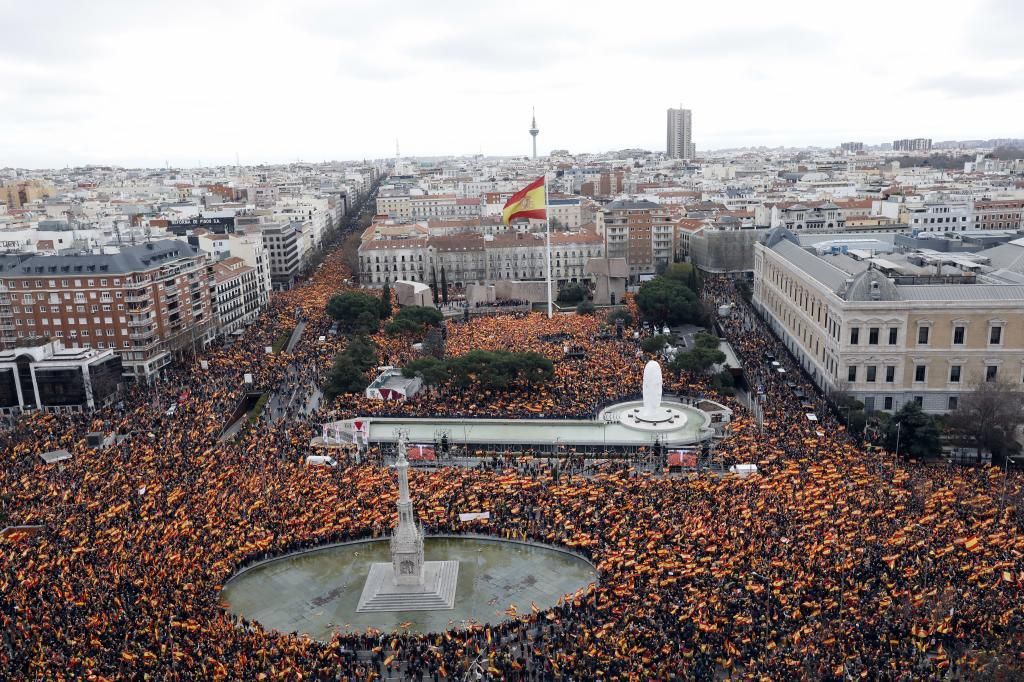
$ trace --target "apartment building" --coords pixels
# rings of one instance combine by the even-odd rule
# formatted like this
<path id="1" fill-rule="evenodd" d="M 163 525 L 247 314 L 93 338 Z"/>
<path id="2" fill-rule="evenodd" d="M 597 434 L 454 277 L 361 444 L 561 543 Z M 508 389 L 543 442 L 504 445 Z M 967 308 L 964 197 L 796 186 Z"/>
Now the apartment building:
<path id="1" fill-rule="evenodd" d="M 218 333 L 226 335 L 240 329 L 256 320 L 267 301 L 268 294 L 256 268 L 249 266 L 242 258 L 233 256 L 217 262 L 213 267 L 215 282 L 215 296 L 214 301 L 218 325 Z"/>
<path id="2" fill-rule="evenodd" d="M 692 110 L 669 108 L 667 112 L 667 144 L 666 151 L 669 158 L 677 158 L 692 159 L 696 156 L 695 147 L 692 138 Z"/>
<path id="3" fill-rule="evenodd" d="M 815 382 L 826 392 L 844 390 L 863 402 L 867 410 L 897 411 L 907 402 L 916 401 L 927 412 L 942 413 L 956 409 L 963 394 L 976 383 L 1004 378 L 1016 382 L 1024 381 L 1024 289 L 1015 259 L 1008 259 L 1009 267 L 987 267 L 985 254 L 973 255 L 922 252 L 902 261 L 896 255 L 858 260 L 846 254 L 816 254 L 801 247 L 795 233 L 779 228 L 769 232 L 764 242 L 755 245 L 753 303 Z"/>
<path id="4" fill-rule="evenodd" d="M 635 282 L 646 276 L 654 275 L 658 266 L 673 262 L 676 248 L 676 224 L 671 207 L 644 200 L 618 200 L 605 205 L 598 213 L 597 229 L 603 238 L 605 252 L 609 258 L 625 258 L 631 281 Z"/>
<path id="5" fill-rule="evenodd" d="M 1024 199 L 980 199 L 974 202 L 973 211 L 973 228 L 985 230 L 1000 229 L 1021 230 L 1024 226 Z"/>
<path id="6" fill-rule="evenodd" d="M 212 264 L 194 247 L 173 238 L 103 252 L 66 255 L 0 255 L 0 344 L 8 350 L 31 338 L 53 338 L 70 348 L 112 349 L 120 356 L 125 375 L 142 381 L 152 378 L 178 354 L 203 347 L 215 332 Z"/>
<path id="7" fill-rule="evenodd" d="M 902 152 L 930 151 L 932 147 L 932 139 L 928 138 L 910 138 L 908 139 L 896 139 L 892 144 L 893 151 Z"/>

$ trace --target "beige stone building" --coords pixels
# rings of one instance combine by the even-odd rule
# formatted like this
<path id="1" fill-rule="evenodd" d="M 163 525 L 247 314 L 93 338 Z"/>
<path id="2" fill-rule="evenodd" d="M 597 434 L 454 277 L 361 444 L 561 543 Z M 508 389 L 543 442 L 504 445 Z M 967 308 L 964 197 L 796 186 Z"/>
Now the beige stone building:
<path id="1" fill-rule="evenodd" d="M 926 263 L 911 254 L 859 260 L 846 254 L 818 255 L 801 247 L 794 233 L 779 228 L 770 232 L 764 242 L 754 245 L 754 304 L 814 381 L 826 392 L 845 389 L 872 410 L 895 411 L 909 401 L 917 401 L 926 412 L 941 413 L 956 409 L 962 395 L 979 382 L 1001 379 L 1024 382 L 1024 274 L 1018 272 L 1024 260 L 1004 253 L 1005 267 L 984 254 L 921 254 Z"/>

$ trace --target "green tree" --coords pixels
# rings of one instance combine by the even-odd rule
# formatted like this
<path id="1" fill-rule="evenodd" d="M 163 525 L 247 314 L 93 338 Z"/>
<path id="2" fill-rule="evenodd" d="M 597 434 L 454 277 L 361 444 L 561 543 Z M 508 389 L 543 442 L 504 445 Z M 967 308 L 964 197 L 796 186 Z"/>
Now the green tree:
<path id="1" fill-rule="evenodd" d="M 327 314 L 339 322 L 339 328 L 346 333 L 374 333 L 379 329 L 381 308 L 379 298 L 360 291 L 349 291 L 332 297 L 329 301 L 327 307 Z"/>
<path id="2" fill-rule="evenodd" d="M 342 394 L 360 393 L 365 389 L 369 382 L 365 373 L 357 367 L 351 356 L 345 353 L 339 353 L 335 359 L 323 390 L 327 399 L 332 400 Z"/>
<path id="3" fill-rule="evenodd" d="M 449 369 L 448 365 L 444 360 L 433 357 L 420 357 L 406 364 L 402 369 L 403 376 L 410 378 L 419 376 L 425 385 L 435 387 L 447 381 L 449 374 Z"/>
<path id="4" fill-rule="evenodd" d="M 392 295 L 390 285 L 388 280 L 385 280 L 382 290 L 382 296 L 380 302 L 380 319 L 388 319 L 393 314 Z"/>
<path id="5" fill-rule="evenodd" d="M 588 300 L 584 300 L 577 304 L 576 309 L 576 314 L 581 315 L 591 315 L 596 312 L 596 308 L 593 302 Z"/>
<path id="6" fill-rule="evenodd" d="M 449 301 L 449 295 L 448 284 L 446 276 L 446 270 L 442 264 L 440 276 L 441 294 L 441 299 L 443 304 L 447 305 Z"/>
<path id="7" fill-rule="evenodd" d="M 718 350 L 719 340 L 713 335 L 702 332 L 695 335 L 693 348 L 686 352 L 678 353 L 669 364 L 669 368 L 676 373 L 687 372 L 694 374 L 704 374 L 715 365 L 719 365 L 725 362 L 726 356 L 722 351 Z"/>
<path id="8" fill-rule="evenodd" d="M 436 269 L 432 266 L 431 269 L 431 279 L 430 286 L 432 297 L 432 303 L 436 306 L 438 302 L 438 285 Z"/>
<path id="9" fill-rule="evenodd" d="M 934 457 L 941 454 L 941 444 L 939 430 L 934 419 L 922 411 L 915 401 L 909 401 L 895 415 L 883 417 L 882 432 L 884 447 L 891 452 L 895 452 L 899 441 L 899 453 L 905 458 L 919 458 Z"/>
<path id="10" fill-rule="evenodd" d="M 351 359 L 353 363 L 360 371 L 365 372 L 377 366 L 378 359 L 376 346 L 368 336 L 354 336 L 349 338 L 344 353 Z"/>
<path id="11" fill-rule="evenodd" d="M 656 278 L 643 284 L 636 296 L 636 302 L 645 320 L 660 324 L 674 325 L 701 321 L 701 309 L 696 294 L 684 284 L 675 280 L 664 278 Z"/>
<path id="12" fill-rule="evenodd" d="M 692 291 L 699 296 L 700 290 L 700 278 L 696 267 L 689 263 L 672 263 L 667 266 L 662 276 L 668 279 L 680 282 L 684 284 Z"/>
<path id="13" fill-rule="evenodd" d="M 401 308 L 385 326 L 385 332 L 390 336 L 395 336 L 405 333 L 421 333 L 431 327 L 436 327 L 443 323 L 443 314 L 435 308 L 423 306 L 406 306 Z"/>
<path id="14" fill-rule="evenodd" d="M 559 289 L 557 297 L 557 301 L 561 303 L 573 304 L 584 300 L 587 296 L 588 292 L 586 288 L 580 284 L 576 283 L 569 283 Z"/>
<path id="15" fill-rule="evenodd" d="M 662 334 L 657 334 L 655 335 L 643 338 L 640 342 L 640 346 L 643 351 L 650 354 L 658 353 L 666 347 L 669 343 L 669 337 Z"/>

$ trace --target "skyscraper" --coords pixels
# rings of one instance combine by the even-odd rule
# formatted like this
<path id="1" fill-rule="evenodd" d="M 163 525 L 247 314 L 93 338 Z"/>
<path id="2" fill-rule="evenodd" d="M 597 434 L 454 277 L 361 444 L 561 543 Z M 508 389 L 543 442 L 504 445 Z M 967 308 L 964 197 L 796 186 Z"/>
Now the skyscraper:
<path id="1" fill-rule="evenodd" d="M 667 112 L 667 155 L 671 158 L 684 158 L 691 159 L 695 157 L 695 146 L 692 140 L 692 133 L 691 126 L 692 114 L 691 110 L 680 108 L 676 109 L 670 108 Z"/>

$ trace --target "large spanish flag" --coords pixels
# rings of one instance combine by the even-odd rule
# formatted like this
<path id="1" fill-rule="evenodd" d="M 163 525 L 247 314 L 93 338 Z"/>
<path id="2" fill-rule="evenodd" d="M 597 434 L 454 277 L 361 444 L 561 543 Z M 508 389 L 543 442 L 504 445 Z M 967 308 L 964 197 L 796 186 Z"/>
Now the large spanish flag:
<path id="1" fill-rule="evenodd" d="M 503 223 L 508 224 L 516 218 L 521 218 L 546 220 L 546 200 L 545 177 L 541 176 L 521 190 L 512 195 L 503 208 Z"/>

